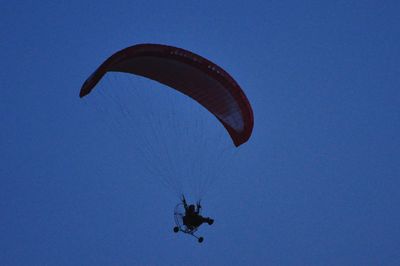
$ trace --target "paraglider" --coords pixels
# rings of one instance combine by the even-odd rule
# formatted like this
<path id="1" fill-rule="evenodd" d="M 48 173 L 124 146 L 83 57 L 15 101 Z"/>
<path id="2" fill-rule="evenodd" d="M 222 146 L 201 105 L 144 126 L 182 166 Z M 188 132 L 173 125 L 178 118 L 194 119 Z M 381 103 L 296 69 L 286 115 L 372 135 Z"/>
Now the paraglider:
<path id="1" fill-rule="evenodd" d="M 248 141 L 252 133 L 253 127 L 253 112 L 250 104 L 246 96 L 238 84 L 229 74 L 216 64 L 192 52 L 172 46 L 157 44 L 138 44 L 116 52 L 106 60 L 88 77 L 82 86 L 79 94 L 81 98 L 87 96 L 108 72 L 121 72 L 145 77 L 165 85 L 191 98 L 209 111 L 222 124 L 232 140 L 233 144 L 237 147 Z M 213 219 L 200 216 L 201 205 L 199 201 L 196 206 L 188 205 L 184 197 L 174 210 L 176 226 L 173 231 L 187 233 L 193 235 L 202 223 L 213 224 Z M 203 238 L 196 237 L 202 243 Z"/>
<path id="2" fill-rule="evenodd" d="M 208 223 L 206 224 L 211 225 L 214 223 L 214 219 L 208 217 L 204 217 L 200 214 L 202 207 L 199 201 L 196 204 L 196 206 L 193 204 L 188 205 L 184 196 L 182 194 L 182 203 L 180 203 L 175 207 L 174 216 L 176 225 L 173 230 L 175 233 L 182 232 L 193 236 L 198 239 L 199 243 L 203 242 L 204 238 L 202 237 L 198 237 L 194 234 L 197 230 L 203 223 Z M 183 210 L 182 208 L 183 205 Z"/>

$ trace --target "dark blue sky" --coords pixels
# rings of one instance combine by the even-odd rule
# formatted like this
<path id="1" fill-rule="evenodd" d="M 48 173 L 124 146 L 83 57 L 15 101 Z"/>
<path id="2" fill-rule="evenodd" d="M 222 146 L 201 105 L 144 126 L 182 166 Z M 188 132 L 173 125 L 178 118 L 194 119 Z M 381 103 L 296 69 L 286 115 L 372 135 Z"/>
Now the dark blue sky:
<path id="1" fill-rule="evenodd" d="M 400 192 L 400 62 L 400 5 L 397 1 L 217 1 L 78 1 L 50 1 L 3 1 L 0 6 L 0 265 L 400 265 Z M 191 50 L 219 64 L 236 79 L 248 96 L 255 114 L 255 126 L 252 138 L 235 152 L 232 161 L 225 159 L 228 169 L 217 178 L 204 199 L 204 212 L 217 220 L 213 226 L 200 229 L 206 241 L 200 245 L 192 238 L 172 232 L 173 222 L 172 211 L 179 198 L 154 177 L 142 162 L 143 152 L 132 148 L 141 138 L 129 138 L 129 132 L 139 132 L 132 119 L 123 115 L 121 131 L 114 119 L 121 116 L 115 106 L 102 109 L 102 103 L 79 100 L 78 93 L 83 81 L 107 57 L 118 50 L 137 43 L 163 43 Z M 130 81 L 137 90 L 148 86 L 162 91 L 162 86 L 145 79 L 134 78 Z M 162 102 L 164 90 L 158 97 L 155 113 L 165 111 L 171 101 Z M 134 111 L 144 100 L 133 96 L 125 108 Z M 205 150 L 196 146 L 187 151 L 191 154 L 199 154 L 210 161 Z M 186 104 L 185 98 L 173 100 L 178 110 Z M 172 130 L 163 132 L 169 140 L 178 138 Z M 164 168 L 168 164 L 162 158 L 153 160 Z M 103 94 L 99 100 L 107 100 L 108 94 Z M 215 164 L 206 171 L 218 170 Z M 113 85 L 121 80 L 110 78 Z M 140 128 L 150 128 L 141 122 Z"/>

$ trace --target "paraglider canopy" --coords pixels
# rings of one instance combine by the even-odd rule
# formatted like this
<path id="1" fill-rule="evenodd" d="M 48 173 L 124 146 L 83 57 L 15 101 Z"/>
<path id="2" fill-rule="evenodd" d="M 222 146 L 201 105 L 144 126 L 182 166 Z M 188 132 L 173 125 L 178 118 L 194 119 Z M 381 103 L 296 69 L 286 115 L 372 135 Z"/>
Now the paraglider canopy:
<path id="1" fill-rule="evenodd" d="M 101 64 L 97 69 L 84 83 L 80 91 L 80 97 L 83 97 L 90 93 L 96 85 L 107 72 L 124 72 L 142 76 L 157 81 L 170 87 L 188 96 L 196 101 L 203 106 L 215 116 L 223 125 L 231 136 L 235 146 L 239 146 L 244 143 L 250 138 L 253 127 L 253 113 L 249 101 L 240 87 L 232 77 L 219 66 L 204 58 L 189 51 L 179 48 L 165 45 L 155 44 L 139 44 L 124 49 L 114 54 Z"/>

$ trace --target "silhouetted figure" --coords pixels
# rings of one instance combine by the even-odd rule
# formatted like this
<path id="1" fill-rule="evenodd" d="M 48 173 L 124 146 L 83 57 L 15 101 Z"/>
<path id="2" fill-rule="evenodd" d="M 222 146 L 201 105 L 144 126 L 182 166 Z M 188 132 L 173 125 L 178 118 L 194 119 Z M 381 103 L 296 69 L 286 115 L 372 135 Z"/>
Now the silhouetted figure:
<path id="1" fill-rule="evenodd" d="M 213 225 L 214 220 L 210 218 L 206 218 L 200 215 L 200 213 L 201 207 L 200 202 L 197 202 L 196 206 L 192 204 L 188 205 L 186 201 L 184 196 L 182 196 L 182 202 L 184 206 L 185 210 L 185 215 L 183 218 L 183 224 L 190 230 L 192 230 L 198 227 L 204 223 L 208 223 L 209 225 Z"/>

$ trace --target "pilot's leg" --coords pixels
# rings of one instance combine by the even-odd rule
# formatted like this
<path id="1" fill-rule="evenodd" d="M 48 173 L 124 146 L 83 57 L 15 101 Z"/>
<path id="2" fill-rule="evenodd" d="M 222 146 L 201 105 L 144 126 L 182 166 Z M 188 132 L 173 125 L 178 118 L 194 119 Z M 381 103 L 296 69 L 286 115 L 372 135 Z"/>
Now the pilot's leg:
<path id="1" fill-rule="evenodd" d="M 205 218 L 205 222 L 206 222 L 210 225 L 212 225 L 214 222 L 214 220 L 210 218 Z"/>

